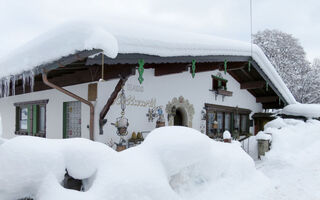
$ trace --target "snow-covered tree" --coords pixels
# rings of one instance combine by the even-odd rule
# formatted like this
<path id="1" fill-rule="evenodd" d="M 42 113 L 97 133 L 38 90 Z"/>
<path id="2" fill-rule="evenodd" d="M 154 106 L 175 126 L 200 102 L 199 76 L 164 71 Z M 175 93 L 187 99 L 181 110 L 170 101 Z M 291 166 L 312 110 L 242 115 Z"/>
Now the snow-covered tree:
<path id="1" fill-rule="evenodd" d="M 254 40 L 252 41 L 256 44 L 262 49 L 271 62 L 275 67 L 287 86 L 294 96 L 298 102 L 305 103 L 315 103 L 320 102 L 320 97 L 319 93 L 320 89 L 320 80 L 316 73 L 314 69 L 311 65 L 306 58 L 306 54 L 303 48 L 300 44 L 299 41 L 290 34 L 285 33 L 278 30 L 268 30 L 260 31 L 253 35 Z"/>

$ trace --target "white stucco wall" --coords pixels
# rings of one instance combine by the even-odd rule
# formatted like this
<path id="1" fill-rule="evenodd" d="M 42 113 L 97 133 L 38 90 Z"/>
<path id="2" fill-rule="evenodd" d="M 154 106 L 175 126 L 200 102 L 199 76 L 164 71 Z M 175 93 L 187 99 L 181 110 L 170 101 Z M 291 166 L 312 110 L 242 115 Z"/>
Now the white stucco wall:
<path id="1" fill-rule="evenodd" d="M 212 86 L 212 81 L 211 74 L 215 75 L 219 71 L 196 73 L 194 80 L 190 73 L 186 72 L 177 74 L 155 77 L 153 69 L 146 69 L 143 76 L 145 79 L 141 86 L 138 81 L 138 75 L 130 77 L 126 84 L 125 89 L 127 98 L 131 97 L 137 100 L 148 101 L 152 100 L 156 102 L 155 105 L 163 107 L 166 123 L 168 125 L 167 113 L 165 111 L 166 106 L 174 97 L 178 98 L 182 96 L 194 106 L 195 113 L 192 122 L 192 127 L 196 129 L 200 130 L 201 116 L 201 111 L 206 103 L 222 105 L 250 109 L 253 113 L 262 111 L 262 104 L 256 103 L 256 99 L 246 90 L 240 90 L 240 84 L 228 74 L 222 76 L 228 80 L 228 90 L 233 92 L 233 97 L 225 97 L 224 102 L 220 95 L 215 101 L 215 96 L 213 92 L 209 91 Z M 36 101 L 36 100 L 49 99 L 47 106 L 46 123 L 46 134 L 47 138 L 63 138 L 63 102 L 74 101 L 74 99 L 54 89 L 44 91 L 4 98 L 0 98 L 0 110 L 2 121 L 3 137 L 8 138 L 14 137 L 15 127 L 15 108 L 13 104 L 17 102 Z M 120 115 L 121 110 L 119 104 L 114 103 L 106 117 L 108 121 L 104 127 L 104 134 L 99 136 L 99 115 L 101 110 L 110 96 L 118 80 L 112 80 L 98 83 L 98 97 L 96 102 L 93 102 L 95 106 L 95 140 L 107 144 L 112 138 L 114 142 L 118 142 L 119 138 L 116 134 L 116 128 L 112 125 Z M 129 119 L 130 124 L 128 129 L 129 133 L 128 137 L 130 137 L 132 132 L 146 131 L 150 131 L 154 129 L 156 120 L 149 122 L 146 115 L 149 107 L 127 105 L 125 116 Z M 87 126 L 89 123 L 89 107 L 82 103 L 81 106 L 81 135 L 85 138 L 89 138 L 89 130 Z M 88 84 L 87 84 L 74 85 L 65 88 L 87 100 Z M 127 86 L 136 86 L 141 90 L 130 90 Z M 253 127 L 249 129 L 253 133 Z"/>
<path id="2" fill-rule="evenodd" d="M 11 138 L 15 136 L 15 112 L 15 108 L 14 103 L 21 102 L 34 101 L 46 99 L 50 99 L 46 107 L 46 137 L 49 138 L 57 138 L 55 139 L 63 138 L 63 102 L 74 101 L 74 99 L 56 90 L 49 90 L 20 95 L 0 99 L 0 111 L 2 122 L 3 138 Z M 85 138 L 89 138 L 89 129 L 86 127 L 89 123 L 89 115 L 90 111 L 88 106 L 82 103 L 81 106 L 81 135 Z M 66 87 L 64 87 L 68 90 L 86 99 L 88 91 L 87 84 L 82 84 L 78 85 Z"/>
<path id="3" fill-rule="evenodd" d="M 194 80 L 189 72 L 187 72 L 157 77 L 153 76 L 155 70 L 151 69 L 144 70 L 144 81 L 140 87 L 142 87 L 144 92 L 140 91 L 129 90 L 127 86 L 139 86 L 138 75 L 129 78 L 125 87 L 125 93 L 127 97 L 133 97 L 138 100 L 148 101 L 152 99 L 156 99 L 156 106 L 163 106 L 164 113 L 166 121 L 166 125 L 168 125 L 167 113 L 165 111 L 166 106 L 173 98 L 182 96 L 192 104 L 193 104 L 195 112 L 192 123 L 194 128 L 200 130 L 201 116 L 201 111 L 203 108 L 205 103 L 216 104 L 235 107 L 244 108 L 252 110 L 251 114 L 262 111 L 262 106 L 260 103 L 256 103 L 256 98 L 250 94 L 247 90 L 240 90 L 240 84 L 228 74 L 222 76 L 228 80 L 227 89 L 233 92 L 233 97 L 224 97 L 224 101 L 222 101 L 222 96 L 218 96 L 217 100 L 215 100 L 215 94 L 208 89 L 212 89 L 212 74 L 216 75 L 218 71 L 196 73 Z M 125 117 L 129 119 L 128 136 L 129 138 L 134 130 L 136 132 L 143 131 L 150 131 L 154 129 L 156 119 L 153 123 L 148 122 L 147 115 L 148 107 L 127 105 Z M 96 139 L 104 143 L 108 142 L 112 139 L 114 142 L 118 142 L 119 138 L 116 134 L 116 128 L 112 125 L 120 115 L 121 109 L 119 104 L 114 104 L 107 115 L 108 122 L 104 127 L 104 134 L 100 135 L 96 130 Z M 113 81 L 101 82 L 98 83 L 98 96 L 96 108 L 96 126 L 95 130 L 99 129 L 98 124 L 98 119 L 99 113 L 107 101 L 118 80 L 111 80 Z M 253 127 L 251 127 L 249 132 L 253 133 Z"/>

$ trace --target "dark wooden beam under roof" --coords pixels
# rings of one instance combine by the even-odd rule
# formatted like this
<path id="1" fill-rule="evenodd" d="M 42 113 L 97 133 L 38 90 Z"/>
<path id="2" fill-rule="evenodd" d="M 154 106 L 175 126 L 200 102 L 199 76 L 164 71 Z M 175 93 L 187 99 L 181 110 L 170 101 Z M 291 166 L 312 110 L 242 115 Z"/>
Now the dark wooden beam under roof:
<path id="1" fill-rule="evenodd" d="M 284 105 L 285 100 L 281 94 L 255 61 L 252 61 L 251 71 L 247 68 L 250 57 L 242 56 L 187 56 L 165 57 L 156 56 L 141 54 L 118 54 L 117 58 L 113 59 L 105 57 L 105 79 L 118 78 L 119 72 L 126 71 L 125 67 L 128 67 L 130 75 L 134 73 L 139 59 L 144 59 L 145 63 L 145 68 L 154 68 L 156 75 L 163 75 L 173 73 L 179 73 L 187 70 L 191 65 L 193 59 L 196 60 L 196 72 L 208 71 L 212 71 L 216 69 L 224 70 L 224 60 L 228 60 L 227 70 L 230 75 L 240 83 L 242 89 L 246 89 L 254 96 L 258 98 L 265 97 L 264 99 L 257 99 L 257 102 L 263 103 L 264 108 L 278 108 Z M 53 71 L 49 73 L 48 79 L 54 79 L 59 86 L 64 86 L 99 80 L 101 73 L 101 55 L 93 58 L 88 58 L 88 56 L 101 52 L 101 50 L 93 50 L 91 51 L 85 51 L 64 57 L 52 63 L 38 67 L 38 73 L 41 73 L 41 69 L 43 68 Z M 35 91 L 43 90 L 48 88 L 44 86 L 40 78 L 36 77 L 35 86 Z M 20 78 L 16 90 L 17 94 L 22 93 L 22 82 Z M 279 102 L 274 102 L 275 96 L 279 97 L 282 101 L 279 106 Z M 269 90 L 264 89 L 266 82 L 269 84 Z"/>
<path id="2" fill-rule="evenodd" d="M 263 104 L 263 109 L 280 109 L 284 107 L 283 103 L 279 104 L 278 102 L 274 103 L 263 103 L 262 106 Z"/>
<path id="3" fill-rule="evenodd" d="M 267 96 L 263 97 L 256 97 L 256 102 L 259 103 L 264 103 L 277 102 L 279 98 L 278 96 Z"/>
<path id="4" fill-rule="evenodd" d="M 240 88 L 243 89 L 253 89 L 264 88 L 266 84 L 266 82 L 264 81 L 252 81 L 248 82 L 245 82 L 240 84 Z"/>
<path id="5" fill-rule="evenodd" d="M 232 71 L 244 69 L 247 65 L 247 62 L 228 62 L 227 65 L 227 71 Z M 224 64 L 223 62 L 220 66 L 219 70 L 222 71 L 224 71 Z"/>
<path id="6" fill-rule="evenodd" d="M 252 65 L 259 73 L 262 77 L 262 78 L 268 82 L 270 88 L 268 89 L 272 89 L 280 99 L 284 102 L 286 103 L 284 104 L 288 104 L 285 99 L 277 88 L 270 79 L 259 66 L 255 61 L 252 61 Z"/>
<path id="7" fill-rule="evenodd" d="M 196 63 L 216 63 L 218 62 L 223 63 L 227 59 L 228 63 L 235 62 L 247 62 L 251 59 L 250 58 L 249 56 L 176 56 L 164 57 L 152 55 L 132 53 L 127 54 L 119 53 L 116 58 L 109 58 L 105 55 L 104 63 L 108 65 L 119 64 L 134 64 L 138 65 L 138 61 L 139 59 L 143 59 L 146 64 L 149 63 L 159 64 L 162 63 L 192 63 L 192 60 L 196 60 Z M 93 58 L 89 58 L 87 61 L 86 65 L 97 65 L 95 64 L 101 65 L 102 58 L 100 54 Z"/>

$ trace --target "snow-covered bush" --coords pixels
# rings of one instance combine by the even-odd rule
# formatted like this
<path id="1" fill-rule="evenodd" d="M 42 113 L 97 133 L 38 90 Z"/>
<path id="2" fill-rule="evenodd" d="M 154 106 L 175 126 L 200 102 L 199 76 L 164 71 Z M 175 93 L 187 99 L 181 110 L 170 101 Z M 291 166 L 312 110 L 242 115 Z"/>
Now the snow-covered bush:
<path id="1" fill-rule="evenodd" d="M 255 165 L 252 159 L 236 144 L 228 144 L 214 141 L 194 129 L 182 127 L 164 127 L 153 130 L 141 145 L 121 152 L 116 152 L 107 146 L 102 144 L 82 139 L 52 140 L 23 136 L 9 140 L 0 145 L 0 200 L 7 200 L 17 199 L 22 197 L 29 196 L 39 200 L 68 200 L 72 199 L 83 200 L 100 200 L 111 199 L 124 200 L 147 199 L 158 200 L 168 199 L 173 200 L 178 199 L 256 199 L 267 187 L 268 179 L 255 169 Z M 61 185 L 66 169 L 73 178 L 85 180 L 85 192 L 64 189 Z M 255 185 L 255 191 L 251 190 L 251 185 Z M 246 194 L 251 193 L 250 197 Z"/>

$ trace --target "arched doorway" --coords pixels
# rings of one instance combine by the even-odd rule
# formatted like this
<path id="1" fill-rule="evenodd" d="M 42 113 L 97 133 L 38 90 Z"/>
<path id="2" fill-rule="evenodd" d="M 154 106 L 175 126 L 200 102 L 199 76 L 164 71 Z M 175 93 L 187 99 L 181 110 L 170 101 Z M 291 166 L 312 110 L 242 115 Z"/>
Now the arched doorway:
<path id="1" fill-rule="evenodd" d="M 189 103 L 190 102 L 181 96 L 178 98 L 173 98 L 171 102 L 168 102 L 167 106 L 166 104 L 166 111 L 168 114 L 168 122 L 169 126 L 175 125 L 176 126 L 181 126 L 192 127 L 192 121 L 194 113 L 194 109 L 193 105 Z"/>
<path id="2" fill-rule="evenodd" d="M 176 113 L 174 117 L 174 126 L 184 126 L 183 121 L 183 115 L 181 111 L 180 110 L 179 108 L 177 111 L 176 109 Z"/>

